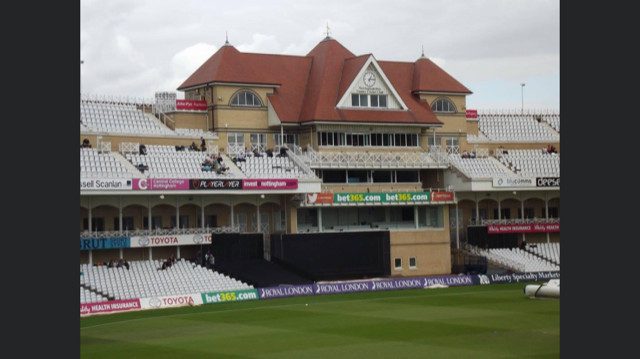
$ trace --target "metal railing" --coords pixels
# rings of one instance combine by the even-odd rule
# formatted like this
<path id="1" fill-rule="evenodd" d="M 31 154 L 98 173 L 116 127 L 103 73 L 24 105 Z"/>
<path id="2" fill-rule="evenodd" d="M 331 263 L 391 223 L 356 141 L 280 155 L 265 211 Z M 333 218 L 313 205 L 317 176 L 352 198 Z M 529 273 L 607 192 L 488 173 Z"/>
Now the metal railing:
<path id="1" fill-rule="evenodd" d="M 236 233 L 240 230 L 239 226 L 226 226 L 222 227 L 189 228 L 160 229 L 144 230 L 103 231 L 93 231 L 95 232 L 83 231 L 80 234 L 80 239 L 89 238 L 102 238 L 126 236 L 148 236 L 171 235 L 198 234 L 221 233 Z"/>
<path id="2" fill-rule="evenodd" d="M 506 225 L 529 224 L 555 223 L 560 224 L 560 218 L 526 218 L 524 219 L 470 219 L 469 224 L 473 226 L 498 225 Z"/>
<path id="3" fill-rule="evenodd" d="M 444 156 L 439 156 L 435 159 L 430 153 L 422 152 L 369 152 L 371 151 L 357 152 L 344 151 L 338 152 L 316 152 L 311 146 L 307 146 L 306 152 L 300 155 L 294 146 L 293 153 L 299 156 L 302 161 L 310 167 L 323 168 L 431 168 L 440 166 L 447 161 Z"/>

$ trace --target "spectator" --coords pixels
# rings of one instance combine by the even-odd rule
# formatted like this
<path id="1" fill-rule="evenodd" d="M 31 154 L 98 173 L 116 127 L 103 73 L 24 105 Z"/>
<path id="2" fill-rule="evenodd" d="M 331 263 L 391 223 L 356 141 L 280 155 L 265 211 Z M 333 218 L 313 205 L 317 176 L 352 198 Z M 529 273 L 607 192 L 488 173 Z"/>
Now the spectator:
<path id="1" fill-rule="evenodd" d="M 267 149 L 266 152 L 267 157 L 273 157 L 273 153 L 271 149 Z"/>
<path id="2" fill-rule="evenodd" d="M 142 155 L 146 155 L 147 153 L 146 146 L 144 144 L 140 144 L 139 147 L 139 154 Z"/>
<path id="3" fill-rule="evenodd" d="M 254 149 L 253 152 L 253 156 L 259 158 L 263 156 L 259 153 L 258 149 Z"/>
<path id="4" fill-rule="evenodd" d="M 203 137 L 201 137 L 201 151 L 205 152 L 206 150 L 206 146 L 205 141 Z"/>
<path id="5" fill-rule="evenodd" d="M 124 265 L 128 271 L 130 269 L 130 265 L 129 265 L 128 261 L 124 260 Z"/>
<path id="6" fill-rule="evenodd" d="M 190 145 L 190 150 L 194 151 L 198 151 L 198 146 L 194 143 L 196 142 L 192 142 L 191 147 Z"/>
<path id="7" fill-rule="evenodd" d="M 461 158 L 470 158 L 469 154 L 466 150 L 461 154 Z"/>
<path id="8" fill-rule="evenodd" d="M 287 151 L 286 147 L 281 147 L 280 150 L 279 156 L 282 157 L 287 157 Z"/>
<path id="9" fill-rule="evenodd" d="M 236 158 L 236 162 L 246 162 L 246 157 L 244 152 L 240 152 L 240 154 L 239 152 Z"/>
<path id="10" fill-rule="evenodd" d="M 82 143 L 81 147 L 84 148 L 91 148 L 91 146 L 90 142 L 88 138 L 85 138 Z"/>

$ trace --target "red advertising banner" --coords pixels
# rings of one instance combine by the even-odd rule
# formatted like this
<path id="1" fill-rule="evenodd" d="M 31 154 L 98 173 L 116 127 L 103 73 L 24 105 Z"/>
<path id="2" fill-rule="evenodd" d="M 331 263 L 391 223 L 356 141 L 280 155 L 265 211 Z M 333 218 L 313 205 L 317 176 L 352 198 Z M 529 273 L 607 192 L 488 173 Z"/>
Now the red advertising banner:
<path id="1" fill-rule="evenodd" d="M 466 110 L 466 118 L 470 118 L 477 119 L 478 117 L 478 115 L 477 110 Z"/>
<path id="2" fill-rule="evenodd" d="M 206 101 L 202 100 L 176 100 L 176 108 L 177 110 L 188 111 L 206 111 L 207 109 L 207 105 Z"/>
<path id="3" fill-rule="evenodd" d="M 321 192 L 323 193 L 308 193 L 307 196 L 307 203 L 312 204 L 332 204 L 334 201 L 334 197 L 333 193 L 325 192 Z"/>
<path id="4" fill-rule="evenodd" d="M 535 223 L 533 224 L 503 224 L 489 225 L 487 226 L 488 234 L 518 233 L 560 233 L 560 223 Z"/>
<path id="5" fill-rule="evenodd" d="M 242 179 L 242 190 L 271 190 L 294 189 L 298 189 L 298 179 Z"/>
<path id="6" fill-rule="evenodd" d="M 431 192 L 431 202 L 453 202 L 454 200 L 454 193 L 452 192 L 442 191 L 439 191 L 435 192 Z"/>
<path id="7" fill-rule="evenodd" d="M 129 299 L 127 300 L 116 300 L 103 302 L 80 304 L 80 315 L 86 315 L 117 312 L 133 310 L 141 310 L 140 299 Z"/>

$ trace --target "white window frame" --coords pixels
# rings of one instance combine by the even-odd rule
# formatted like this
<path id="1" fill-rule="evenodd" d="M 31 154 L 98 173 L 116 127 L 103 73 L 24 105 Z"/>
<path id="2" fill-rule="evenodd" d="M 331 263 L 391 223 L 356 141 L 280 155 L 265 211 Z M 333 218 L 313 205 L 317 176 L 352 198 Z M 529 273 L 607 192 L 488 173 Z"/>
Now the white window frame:
<path id="1" fill-rule="evenodd" d="M 415 257 L 410 257 L 409 260 L 409 269 L 415 270 L 416 268 L 417 270 L 417 258 Z M 414 263 L 412 266 L 411 263 L 412 259 L 414 262 Z"/>
<path id="2" fill-rule="evenodd" d="M 399 258 L 394 258 L 394 270 L 399 271 L 403 270 L 402 263 L 402 259 L 401 257 Z M 400 265 L 399 268 L 396 264 L 396 260 L 400 260 Z"/>

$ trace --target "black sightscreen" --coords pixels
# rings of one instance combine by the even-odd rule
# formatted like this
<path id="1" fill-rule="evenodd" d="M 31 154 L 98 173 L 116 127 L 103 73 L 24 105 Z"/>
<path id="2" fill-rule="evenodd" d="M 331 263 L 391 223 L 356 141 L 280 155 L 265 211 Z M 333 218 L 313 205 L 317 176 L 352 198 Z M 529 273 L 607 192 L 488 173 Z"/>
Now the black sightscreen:
<path id="1" fill-rule="evenodd" d="M 271 237 L 271 258 L 298 271 L 315 280 L 330 280 L 390 276 L 390 237 L 388 231 L 368 231 L 366 232 L 317 233 L 285 234 Z"/>

